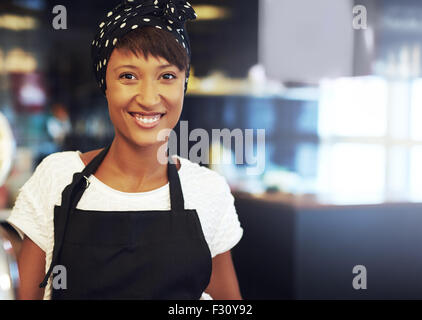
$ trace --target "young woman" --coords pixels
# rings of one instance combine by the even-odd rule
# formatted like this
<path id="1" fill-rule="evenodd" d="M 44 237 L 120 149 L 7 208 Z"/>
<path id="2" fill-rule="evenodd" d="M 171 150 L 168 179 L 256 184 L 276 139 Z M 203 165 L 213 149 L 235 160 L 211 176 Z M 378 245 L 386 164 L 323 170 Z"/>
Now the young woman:
<path id="1" fill-rule="evenodd" d="M 126 0 L 107 13 L 92 44 L 92 55 L 95 75 L 99 85 L 107 99 L 110 118 L 114 126 L 115 136 L 109 147 L 84 153 L 70 151 L 54 153 L 45 158 L 22 188 L 8 222 L 15 227 L 24 240 L 18 260 L 21 299 L 242 299 L 229 250 L 241 239 L 243 232 L 235 210 L 233 197 L 224 178 L 216 173 L 178 156 L 169 157 L 167 162 L 160 161 L 166 142 L 160 139 L 160 133 L 175 128 L 180 116 L 189 75 L 190 51 L 189 41 L 184 22 L 197 16 L 189 3 L 183 0 Z"/>

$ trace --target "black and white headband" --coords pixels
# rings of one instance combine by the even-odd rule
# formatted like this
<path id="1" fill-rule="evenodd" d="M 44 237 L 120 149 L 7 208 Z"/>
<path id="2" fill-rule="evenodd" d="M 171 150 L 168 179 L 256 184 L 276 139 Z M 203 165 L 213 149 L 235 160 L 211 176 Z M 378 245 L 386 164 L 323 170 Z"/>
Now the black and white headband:
<path id="1" fill-rule="evenodd" d="M 104 95 L 106 90 L 106 71 L 108 62 L 112 52 L 118 41 L 120 39 L 129 32 L 143 26 L 152 26 L 170 32 L 175 38 L 178 43 L 182 45 L 185 49 L 189 57 L 191 57 L 190 44 L 188 35 L 185 26 L 185 21 L 196 19 L 196 14 L 189 2 L 182 0 L 125 0 L 110 11 L 109 11 L 99 25 L 99 30 L 96 34 L 92 42 L 91 53 L 96 80 Z M 185 94 L 190 71 L 190 65 L 189 64 L 186 73 Z"/>

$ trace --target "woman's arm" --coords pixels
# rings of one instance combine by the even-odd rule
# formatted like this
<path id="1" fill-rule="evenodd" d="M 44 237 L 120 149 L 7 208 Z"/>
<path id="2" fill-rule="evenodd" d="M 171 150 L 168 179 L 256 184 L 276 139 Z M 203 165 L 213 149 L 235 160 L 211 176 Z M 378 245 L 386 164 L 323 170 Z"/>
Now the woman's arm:
<path id="1" fill-rule="evenodd" d="M 218 300 L 240 300 L 242 299 L 235 270 L 233 264 L 231 254 L 230 250 L 216 256 L 212 259 L 212 272 L 210 282 L 208 286 L 205 291 L 206 293 L 210 294 L 213 299 Z"/>
<path id="2" fill-rule="evenodd" d="M 45 252 L 40 248 L 29 238 L 25 235 L 22 245 L 17 261 L 18 265 L 20 281 L 18 298 L 21 300 L 39 300 L 43 299 L 44 293 L 44 288 L 39 288 L 39 285 L 42 281 L 45 275 Z"/>

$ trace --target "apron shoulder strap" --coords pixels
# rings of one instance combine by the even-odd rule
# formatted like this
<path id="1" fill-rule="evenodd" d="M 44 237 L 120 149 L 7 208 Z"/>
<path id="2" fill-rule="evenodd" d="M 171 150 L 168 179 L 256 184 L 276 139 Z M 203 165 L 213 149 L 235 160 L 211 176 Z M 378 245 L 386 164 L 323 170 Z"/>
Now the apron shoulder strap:
<path id="1" fill-rule="evenodd" d="M 169 155 L 168 160 L 168 175 L 170 192 L 171 208 L 173 212 L 182 212 L 185 210 L 184 205 L 184 199 L 182 190 L 179 176 L 177 168 L 172 158 Z"/>
<path id="2" fill-rule="evenodd" d="M 68 219 L 70 214 L 70 211 L 74 209 L 82 196 L 84 191 L 84 182 L 90 175 L 96 171 L 110 148 L 110 145 L 101 151 L 84 169 L 82 172 L 75 173 L 73 176 L 72 183 L 65 187 L 62 193 L 62 202 L 60 208 L 60 213 L 62 218 L 57 226 L 57 230 L 54 231 L 57 237 L 55 235 L 55 240 L 52 260 L 48 270 L 43 280 L 38 287 L 43 288 L 47 285 L 47 283 L 53 269 L 57 262 L 62 246 L 65 235 Z"/>

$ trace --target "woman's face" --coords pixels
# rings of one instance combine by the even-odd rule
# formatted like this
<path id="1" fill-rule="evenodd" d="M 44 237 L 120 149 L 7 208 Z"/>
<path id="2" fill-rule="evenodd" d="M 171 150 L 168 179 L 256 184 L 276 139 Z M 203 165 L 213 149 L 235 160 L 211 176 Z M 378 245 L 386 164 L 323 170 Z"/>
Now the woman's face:
<path id="1" fill-rule="evenodd" d="M 130 51 L 114 49 L 107 66 L 106 75 L 106 96 L 108 103 L 110 118 L 115 127 L 116 137 L 125 139 L 134 144 L 144 147 L 164 143 L 156 138 L 158 134 L 162 129 L 172 129 L 176 126 L 181 114 L 184 97 L 185 72 L 180 70 L 174 65 L 170 65 L 167 60 L 161 57 L 156 58 L 151 55 L 146 59 L 142 53 L 137 56 Z"/>

